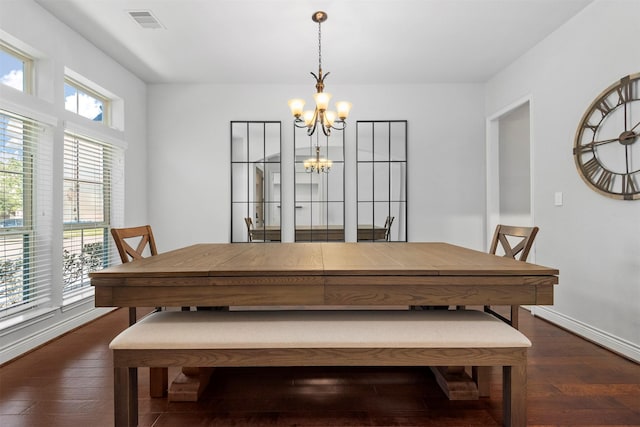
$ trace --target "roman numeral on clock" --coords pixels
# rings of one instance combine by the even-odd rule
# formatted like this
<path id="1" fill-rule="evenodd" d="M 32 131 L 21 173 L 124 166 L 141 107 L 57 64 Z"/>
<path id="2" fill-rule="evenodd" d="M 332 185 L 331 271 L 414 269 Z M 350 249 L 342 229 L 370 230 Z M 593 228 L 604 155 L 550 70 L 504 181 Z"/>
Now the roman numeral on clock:
<path id="1" fill-rule="evenodd" d="M 603 168 L 597 160 L 596 157 L 592 157 L 590 160 L 583 164 L 582 168 L 586 177 L 592 182 L 594 182 L 594 179 Z"/>
<path id="2" fill-rule="evenodd" d="M 589 144 L 581 145 L 578 147 L 574 147 L 573 152 L 574 155 L 579 154 L 583 155 L 589 153 L 593 153 L 594 151 L 594 147 L 593 143 L 587 143 Z"/>
<path id="3" fill-rule="evenodd" d="M 630 195 L 635 193 L 638 191 L 637 188 L 635 181 L 632 175 L 626 174 L 628 175 L 622 175 L 622 191 L 624 195 L 628 194 Z"/>
<path id="4" fill-rule="evenodd" d="M 595 135 L 597 131 L 599 126 L 597 125 L 592 125 L 588 122 L 584 124 L 584 128 L 592 131 L 595 138 Z"/>
<path id="5" fill-rule="evenodd" d="M 620 86 L 616 90 L 619 98 L 618 101 L 618 105 L 621 105 L 632 100 L 632 96 L 633 96 L 631 83 L 629 76 L 623 77 L 620 82 Z"/>
<path id="6" fill-rule="evenodd" d="M 601 112 L 602 116 L 603 117 L 604 117 L 611 112 L 612 108 L 607 102 L 604 98 L 600 103 L 595 106 L 595 108 Z"/>
<path id="7" fill-rule="evenodd" d="M 603 169 L 597 181 L 596 185 L 600 188 L 606 191 L 612 191 L 614 183 L 614 174 L 606 169 Z"/>

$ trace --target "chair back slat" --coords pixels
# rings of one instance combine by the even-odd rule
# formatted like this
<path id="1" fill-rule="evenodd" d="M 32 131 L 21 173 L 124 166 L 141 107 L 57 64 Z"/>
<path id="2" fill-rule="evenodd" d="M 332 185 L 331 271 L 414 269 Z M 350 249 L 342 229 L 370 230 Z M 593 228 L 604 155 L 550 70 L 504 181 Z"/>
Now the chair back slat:
<path id="1" fill-rule="evenodd" d="M 504 252 L 504 256 L 522 261 L 526 261 L 539 228 L 537 227 L 520 227 L 504 225 L 497 225 L 489 252 L 492 254 L 497 254 L 498 245 L 500 245 Z M 515 245 L 512 239 L 516 240 Z"/>
<path id="2" fill-rule="evenodd" d="M 125 228 L 114 228 L 110 230 L 113 237 L 121 259 L 122 263 L 126 263 L 135 260 L 144 258 L 144 252 L 148 246 L 151 257 L 157 255 L 156 245 L 150 225 Z M 139 238 L 135 248 L 129 243 Z"/>

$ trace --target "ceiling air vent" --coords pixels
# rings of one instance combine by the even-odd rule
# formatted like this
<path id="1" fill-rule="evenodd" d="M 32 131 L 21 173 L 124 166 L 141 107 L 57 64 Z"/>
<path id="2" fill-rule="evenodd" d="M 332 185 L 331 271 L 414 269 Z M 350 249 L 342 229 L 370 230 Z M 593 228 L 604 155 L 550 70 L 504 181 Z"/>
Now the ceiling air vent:
<path id="1" fill-rule="evenodd" d="M 128 11 L 128 14 L 142 27 L 146 29 L 158 29 L 163 28 L 162 24 L 158 20 L 150 11 L 146 10 L 140 10 L 138 11 Z"/>

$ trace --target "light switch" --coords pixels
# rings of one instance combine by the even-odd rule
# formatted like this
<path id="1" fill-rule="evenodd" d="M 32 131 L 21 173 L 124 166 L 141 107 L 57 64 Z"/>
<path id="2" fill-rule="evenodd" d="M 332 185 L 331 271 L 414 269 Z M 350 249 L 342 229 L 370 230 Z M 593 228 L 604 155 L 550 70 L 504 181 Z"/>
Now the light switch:
<path id="1" fill-rule="evenodd" d="M 554 197 L 554 205 L 557 206 L 562 206 L 563 204 L 563 193 L 561 192 L 555 192 Z"/>

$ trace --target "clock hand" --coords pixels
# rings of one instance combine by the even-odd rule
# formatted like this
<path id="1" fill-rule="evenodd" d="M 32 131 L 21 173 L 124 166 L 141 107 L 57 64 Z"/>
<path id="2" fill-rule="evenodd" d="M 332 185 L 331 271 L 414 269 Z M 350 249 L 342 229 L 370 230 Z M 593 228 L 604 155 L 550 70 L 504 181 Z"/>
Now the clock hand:
<path id="1" fill-rule="evenodd" d="M 625 157 L 626 173 L 629 174 L 630 167 L 629 160 L 629 147 L 627 144 L 625 147 Z"/>
<path id="2" fill-rule="evenodd" d="M 611 138 L 613 139 L 609 139 L 600 141 L 594 141 L 584 145 L 581 147 L 594 147 L 607 144 L 614 142 L 618 142 L 619 140 L 619 138 Z"/>

